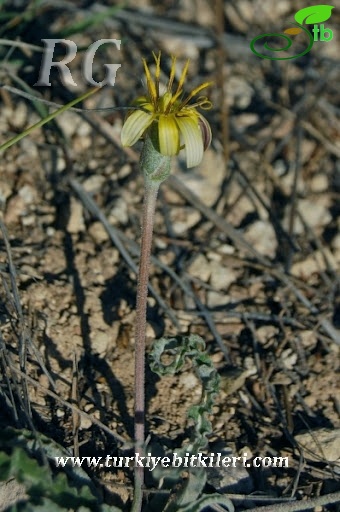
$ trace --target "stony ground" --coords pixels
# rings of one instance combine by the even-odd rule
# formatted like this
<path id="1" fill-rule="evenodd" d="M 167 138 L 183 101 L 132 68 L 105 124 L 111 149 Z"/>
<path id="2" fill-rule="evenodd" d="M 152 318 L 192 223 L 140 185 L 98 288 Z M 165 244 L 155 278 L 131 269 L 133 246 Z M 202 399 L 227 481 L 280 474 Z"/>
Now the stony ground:
<path id="1" fill-rule="evenodd" d="M 274 61 L 257 58 L 249 49 L 250 39 L 291 19 L 304 2 L 292 8 L 289 2 L 246 1 L 210 4 L 201 0 L 158 4 L 141 0 L 101 18 L 101 13 L 115 2 L 80 2 L 46 3 L 24 18 L 20 9 L 2 31 L 1 38 L 28 43 L 12 51 L 1 46 L 0 82 L 62 105 L 88 88 L 81 74 L 83 50 L 100 38 L 122 39 L 121 52 L 109 45 L 95 60 L 94 76 L 102 77 L 102 63 L 121 63 L 115 86 L 101 91 L 82 104 L 83 109 L 126 106 L 143 89 L 141 57 L 152 63 L 151 51 L 162 50 L 165 79 L 172 53 L 178 56 L 179 70 L 190 57 L 188 91 L 204 81 L 215 81 L 209 92 L 214 107 L 207 115 L 213 131 L 213 142 L 200 167 L 187 171 L 183 155 L 173 161 L 173 175 L 161 188 L 156 219 L 147 334 L 148 351 L 160 335 L 200 334 L 223 381 L 216 401 L 209 450 L 256 456 L 289 456 L 289 469 L 247 470 L 209 477 L 209 487 L 232 496 L 237 511 L 266 504 L 240 498 L 251 493 L 280 498 L 314 499 L 340 490 L 340 404 L 339 395 L 340 285 L 338 272 L 340 259 L 339 210 L 340 177 L 339 72 L 338 51 L 339 9 L 326 24 L 335 33 L 332 41 L 315 43 L 310 53 L 298 59 Z M 1 338 L 4 379 L 1 386 L 2 425 L 27 426 L 24 410 L 37 429 L 77 455 L 120 454 L 118 439 L 132 437 L 135 300 L 143 185 L 137 164 L 141 145 L 124 150 L 119 143 L 124 111 L 99 112 L 67 112 L 5 151 L 0 164 L 1 239 Z M 178 376 L 159 379 L 147 369 L 147 428 L 153 443 L 174 450 L 191 436 L 185 410 L 200 397 L 200 386 L 190 366 Z M 50 87 L 35 87 L 42 55 L 28 44 L 41 46 L 41 38 L 68 36 L 81 50 L 69 66 L 79 87 L 61 83 L 56 73 Z M 39 120 L 42 109 L 54 109 L 1 89 L 0 138 L 5 141 Z M 127 504 L 132 485 L 131 473 L 99 471 L 92 475 L 108 503 Z M 334 504 L 312 509 L 338 511 Z M 14 421 L 14 403 L 20 412 Z M 98 21 L 83 25 L 86 18 Z"/>

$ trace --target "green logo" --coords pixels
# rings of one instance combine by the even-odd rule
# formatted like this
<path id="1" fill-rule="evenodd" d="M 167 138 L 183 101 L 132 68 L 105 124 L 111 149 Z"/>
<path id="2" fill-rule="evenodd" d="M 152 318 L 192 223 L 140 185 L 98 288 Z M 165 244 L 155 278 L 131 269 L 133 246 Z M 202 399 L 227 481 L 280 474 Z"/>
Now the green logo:
<path id="1" fill-rule="evenodd" d="M 261 58 L 272 60 L 289 60 L 301 57 L 310 51 L 315 41 L 326 42 L 332 40 L 333 36 L 332 29 L 326 28 L 323 23 L 329 19 L 334 6 L 326 5 L 317 5 L 304 8 L 298 11 L 294 17 L 296 23 L 289 23 L 294 27 L 285 29 L 282 33 L 272 33 L 262 34 L 254 38 L 250 43 L 250 50 L 256 55 Z M 298 54 L 284 57 L 276 56 L 270 56 L 260 52 L 255 48 L 255 44 L 262 39 L 262 41 L 264 49 L 270 52 L 277 52 L 288 51 L 292 45 L 293 41 L 290 36 L 294 36 L 303 32 L 307 39 L 307 48 Z M 268 41 L 263 40 L 269 38 L 281 38 L 283 45 L 273 48 Z M 310 25 L 314 25 L 310 32 L 303 24 Z M 317 23 L 321 23 L 318 27 Z"/>

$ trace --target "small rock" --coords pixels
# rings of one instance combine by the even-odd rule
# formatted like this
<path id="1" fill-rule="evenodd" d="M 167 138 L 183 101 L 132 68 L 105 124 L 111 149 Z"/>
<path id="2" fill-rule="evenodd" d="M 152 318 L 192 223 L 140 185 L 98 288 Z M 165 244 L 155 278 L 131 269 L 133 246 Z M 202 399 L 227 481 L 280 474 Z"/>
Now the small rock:
<path id="1" fill-rule="evenodd" d="M 14 508 L 16 509 L 15 505 L 20 502 L 28 498 L 25 485 L 16 481 L 14 478 L 11 478 L 6 481 L 0 482 L 0 511 L 8 510 Z"/>
<path id="2" fill-rule="evenodd" d="M 4 220 L 7 225 L 14 224 L 18 222 L 25 212 L 25 204 L 24 200 L 21 196 L 17 194 L 9 199 L 7 206 Z"/>
<path id="3" fill-rule="evenodd" d="M 87 136 L 91 134 L 92 129 L 91 124 L 81 119 L 77 129 L 77 134 L 80 136 Z"/>
<path id="4" fill-rule="evenodd" d="M 93 138 L 90 136 L 80 136 L 76 135 L 73 139 L 73 148 L 75 152 L 82 152 L 89 148 L 90 148 L 93 143 Z"/>
<path id="5" fill-rule="evenodd" d="M 209 264 L 206 258 L 203 254 L 198 254 L 189 265 L 187 268 L 188 272 L 191 276 L 195 277 L 203 281 L 203 282 L 207 282 L 210 276 L 211 272 Z"/>
<path id="6" fill-rule="evenodd" d="M 92 423 L 91 419 L 88 418 L 83 416 L 80 416 L 80 428 L 81 430 L 85 430 L 89 429 L 92 425 Z"/>
<path id="7" fill-rule="evenodd" d="M 303 199 L 298 202 L 298 208 L 306 222 L 311 228 L 318 228 L 323 227 L 330 223 L 332 219 L 332 217 L 329 211 L 328 202 L 328 197 L 323 202 L 321 198 L 317 201 L 313 201 L 310 199 Z M 297 216 L 294 223 L 294 234 L 304 234 L 305 229 L 302 223 Z M 283 225 L 286 230 L 290 222 L 289 221 L 290 209 L 288 207 L 284 220 Z"/>
<path id="8" fill-rule="evenodd" d="M 244 232 L 244 236 L 248 243 L 250 243 L 259 253 L 264 255 L 270 258 L 274 258 L 277 248 L 277 241 L 274 229 L 269 221 L 258 220 L 250 225 Z"/>
<path id="9" fill-rule="evenodd" d="M 256 332 L 257 336 L 257 340 L 263 345 L 265 346 L 267 343 L 272 341 L 272 340 L 277 338 L 279 333 L 279 329 L 277 327 L 270 325 L 266 325 L 258 328 Z"/>
<path id="10" fill-rule="evenodd" d="M 222 244 L 218 246 L 218 252 L 225 255 L 230 255 L 235 253 L 235 249 L 232 245 L 226 244 Z"/>
<path id="11" fill-rule="evenodd" d="M 199 398 L 201 395 L 201 385 L 199 380 L 194 373 L 188 372 L 180 375 L 179 380 L 179 386 L 183 387 L 183 389 L 187 390 L 191 392 L 193 391 L 191 390 L 196 390 Z"/>
<path id="12" fill-rule="evenodd" d="M 82 185 L 85 191 L 91 194 L 97 193 L 100 191 L 104 184 L 106 180 L 104 176 L 98 174 L 94 174 L 86 179 L 83 183 Z"/>
<path id="13" fill-rule="evenodd" d="M 237 76 L 231 76 L 225 83 L 225 92 L 229 105 L 243 110 L 247 108 L 251 103 L 254 92 L 253 88 L 249 84 L 243 77 Z"/>
<path id="14" fill-rule="evenodd" d="M 310 162 L 313 157 L 313 153 L 315 152 L 317 144 L 315 140 L 309 140 L 305 138 L 302 145 L 301 146 L 301 165 L 305 163 Z M 317 190 L 316 189 L 314 190 L 312 184 L 315 178 L 317 182 L 319 177 L 325 178 L 325 180 L 320 180 L 320 184 L 325 181 L 327 182 L 326 190 L 328 187 L 328 179 L 326 175 L 327 174 L 318 174 L 311 179 L 310 184 L 312 190 L 317 191 L 321 192 L 321 189 Z"/>
<path id="15" fill-rule="evenodd" d="M 79 116 L 75 113 L 71 111 L 65 111 L 62 115 L 58 116 L 58 123 L 61 129 L 64 133 L 67 138 L 71 138 L 78 130 L 78 127 L 81 121 L 80 120 Z"/>
<path id="16" fill-rule="evenodd" d="M 318 341 L 317 335 L 315 331 L 313 330 L 306 330 L 300 332 L 301 344 L 304 349 L 310 349 L 315 347 Z"/>
<path id="17" fill-rule="evenodd" d="M 314 274 L 318 274 L 322 271 L 326 271 L 329 266 L 333 271 L 337 272 L 337 263 L 331 252 L 326 246 L 323 251 L 315 251 L 302 261 L 294 263 L 291 269 L 291 273 L 295 276 L 305 279 L 309 277 Z M 325 259 L 326 256 L 327 262 Z"/>
<path id="18" fill-rule="evenodd" d="M 227 17 L 230 22 L 232 26 L 236 28 L 238 32 L 246 34 L 248 29 L 248 24 L 245 22 L 243 17 L 239 11 L 239 9 L 237 9 L 230 3 L 226 3 L 225 10 Z"/>
<path id="19" fill-rule="evenodd" d="M 220 306 L 224 306 L 230 302 L 230 296 L 223 292 L 208 291 L 207 296 L 207 306 L 210 308 L 215 308 Z"/>
<path id="20" fill-rule="evenodd" d="M 219 197 L 223 180 L 225 176 L 225 164 L 223 157 L 210 149 L 208 149 L 204 155 L 204 160 L 201 166 L 192 171 L 178 174 L 179 178 L 183 181 L 186 186 L 200 198 L 203 203 L 209 206 L 213 205 Z"/>
<path id="21" fill-rule="evenodd" d="M 209 265 L 211 271 L 210 282 L 213 288 L 217 290 L 228 289 L 231 284 L 236 281 L 237 275 L 230 269 L 222 266 L 219 262 L 215 261 L 211 261 Z"/>
<path id="22" fill-rule="evenodd" d="M 209 484 L 213 485 L 216 490 L 221 493 L 237 493 L 248 494 L 253 491 L 253 483 L 251 478 L 246 469 L 242 464 L 242 460 L 235 461 L 235 467 L 232 466 L 232 458 L 229 467 L 215 467 L 207 469 L 207 480 Z M 221 457 L 234 457 L 238 456 L 227 447 L 223 446 L 215 446 L 212 452 L 215 454 L 215 461 L 218 453 L 221 453 Z M 224 460 L 227 464 L 228 460 Z"/>
<path id="23" fill-rule="evenodd" d="M 12 112 L 10 118 L 10 124 L 18 129 L 22 129 L 25 126 L 27 118 L 27 107 L 26 103 L 20 102 L 18 103 L 17 103 L 15 108 Z"/>
<path id="24" fill-rule="evenodd" d="M 109 222 L 115 225 L 119 224 L 123 224 L 124 225 L 128 223 L 129 217 L 128 210 L 128 206 L 126 202 L 123 198 L 117 198 L 115 201 L 114 206 L 111 210 L 109 216 Z"/>
<path id="25" fill-rule="evenodd" d="M 22 225 L 27 227 L 28 226 L 32 226 L 34 225 L 36 220 L 36 216 L 32 214 L 30 215 L 25 215 L 22 219 Z"/>
<path id="26" fill-rule="evenodd" d="M 94 353 L 96 353 L 102 356 L 106 354 L 108 350 L 113 345 L 112 336 L 110 332 L 101 331 L 97 331 L 93 337 L 92 346 Z"/>
<path id="27" fill-rule="evenodd" d="M 251 113 L 245 113 L 234 117 L 232 119 L 234 123 L 238 130 L 242 133 L 249 127 L 255 124 L 259 121 L 259 117 L 257 114 Z"/>
<path id="28" fill-rule="evenodd" d="M 295 439 L 304 450 L 304 456 L 308 459 L 314 461 L 327 460 L 325 461 L 334 462 L 340 460 L 340 428 L 334 429 L 321 428 L 321 429 L 310 431 L 295 435 Z"/>
<path id="29" fill-rule="evenodd" d="M 89 233 L 97 244 L 101 244 L 109 239 L 109 238 L 108 234 L 103 225 L 101 222 L 97 221 L 92 224 L 89 229 Z"/>
<path id="30" fill-rule="evenodd" d="M 297 355 L 296 353 L 291 350 L 293 349 L 288 348 L 282 352 L 281 358 L 283 362 L 284 367 L 289 370 L 292 370 L 296 364 L 297 360 Z"/>
<path id="31" fill-rule="evenodd" d="M 76 198 L 71 197 L 70 210 L 71 211 L 69 220 L 67 226 L 67 231 L 72 234 L 77 234 L 77 233 L 85 231 L 85 225 L 83 215 L 83 208 L 81 203 L 75 199 Z"/>
<path id="32" fill-rule="evenodd" d="M 12 192 L 12 188 L 7 181 L 3 180 L 5 181 L 0 181 L 0 204 L 1 206 L 6 204 L 6 200 L 10 197 L 13 191 Z"/>
<path id="33" fill-rule="evenodd" d="M 173 223 L 173 230 L 176 235 L 181 235 L 185 233 L 192 227 L 200 221 L 201 217 L 200 212 L 193 208 L 189 207 L 178 207 L 171 211 L 171 215 Z"/>
<path id="34" fill-rule="evenodd" d="M 26 184 L 19 190 L 19 194 L 21 198 L 25 201 L 23 202 L 28 205 L 33 203 L 36 199 L 37 197 L 37 193 L 36 188 L 34 188 L 30 185 Z"/>
<path id="35" fill-rule="evenodd" d="M 27 160 L 27 157 L 34 158 L 39 157 L 39 153 L 38 146 L 35 141 L 30 138 L 32 137 L 24 137 L 20 142 L 20 146 L 22 151 L 25 155 L 25 159 Z"/>

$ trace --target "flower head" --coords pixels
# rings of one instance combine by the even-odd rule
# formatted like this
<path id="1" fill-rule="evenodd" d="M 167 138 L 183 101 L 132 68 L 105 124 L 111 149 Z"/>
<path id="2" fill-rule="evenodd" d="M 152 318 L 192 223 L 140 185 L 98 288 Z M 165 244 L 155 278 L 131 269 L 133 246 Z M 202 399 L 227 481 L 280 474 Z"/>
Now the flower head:
<path id="1" fill-rule="evenodd" d="M 176 58 L 172 57 L 171 71 L 165 92 L 160 95 L 160 66 L 161 54 L 153 54 L 156 65 L 154 80 L 144 58 L 143 62 L 147 83 L 147 95 L 136 98 L 134 105 L 137 109 L 129 114 L 122 129 L 121 138 L 123 146 L 133 146 L 144 134 L 148 133 L 158 152 L 165 156 L 173 156 L 178 154 L 181 149 L 186 148 L 186 162 L 188 168 L 198 165 L 202 161 L 204 151 L 209 147 L 211 140 L 211 130 L 207 120 L 197 111 L 197 107 L 208 110 L 212 106 L 210 101 L 205 97 L 199 97 L 194 104 L 188 104 L 200 91 L 209 86 L 212 82 L 206 82 L 195 88 L 184 99 L 183 94 L 183 86 L 186 78 L 189 62 L 187 61 L 182 72 L 176 90 L 173 86 L 176 68 Z"/>

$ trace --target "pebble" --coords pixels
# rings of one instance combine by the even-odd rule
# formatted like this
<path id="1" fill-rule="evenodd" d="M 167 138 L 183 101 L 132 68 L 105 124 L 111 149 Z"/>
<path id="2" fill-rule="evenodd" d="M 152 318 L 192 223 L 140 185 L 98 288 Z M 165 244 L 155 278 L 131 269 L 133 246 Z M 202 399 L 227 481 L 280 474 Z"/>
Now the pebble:
<path id="1" fill-rule="evenodd" d="M 254 125 L 259 121 L 259 117 L 257 114 L 251 113 L 245 113 L 237 116 L 233 116 L 232 120 L 237 128 L 241 133 L 245 132 L 250 126 Z"/>
<path id="2" fill-rule="evenodd" d="M 219 290 L 225 290 L 229 288 L 230 284 L 236 281 L 237 277 L 234 271 L 228 268 L 222 266 L 219 262 L 215 261 L 211 261 L 209 265 L 211 273 L 210 283 L 214 289 Z"/>
<path id="3" fill-rule="evenodd" d="M 73 112 L 69 111 L 65 111 L 62 115 L 58 116 L 58 123 L 61 129 L 67 138 L 71 138 L 78 130 L 79 125 L 81 121 L 78 115 Z"/>
<path id="4" fill-rule="evenodd" d="M 20 198 L 21 196 L 24 201 L 24 203 L 28 205 L 31 204 L 36 201 L 37 197 L 37 192 L 36 188 L 35 188 L 30 185 L 27 184 L 20 188 L 19 192 Z"/>
<path id="5" fill-rule="evenodd" d="M 71 196 L 70 209 L 70 215 L 69 220 L 67 226 L 67 231 L 72 234 L 77 234 L 77 233 L 85 231 L 85 224 L 83 216 L 83 207 L 81 203 L 77 200 Z"/>
<path id="6" fill-rule="evenodd" d="M 296 364 L 297 360 L 297 355 L 296 353 L 291 350 L 293 349 L 288 348 L 282 352 L 281 358 L 286 369 L 291 370 L 293 370 Z"/>
<path id="7" fill-rule="evenodd" d="M 112 347 L 112 334 L 109 332 L 101 331 L 97 331 L 93 337 L 92 346 L 93 352 L 103 356 L 104 355 L 105 355 L 110 347 Z"/>
<path id="8" fill-rule="evenodd" d="M 6 204 L 6 200 L 12 195 L 12 188 L 8 182 L 4 181 L 0 181 L 0 205 L 2 205 Z"/>
<path id="9" fill-rule="evenodd" d="M 89 233 L 97 244 L 101 244 L 105 242 L 109 239 L 109 237 L 102 223 L 98 221 L 95 221 L 89 228 Z"/>
<path id="10" fill-rule="evenodd" d="M 329 182 L 328 177 L 324 174 L 315 174 L 311 179 L 309 183 L 311 191 L 315 193 L 325 192 L 328 190 L 329 186 Z"/>
<path id="11" fill-rule="evenodd" d="M 225 83 L 225 92 L 226 96 L 229 106 L 231 106 L 244 110 L 250 105 L 254 92 L 253 88 L 249 84 L 247 80 L 240 76 L 231 76 Z"/>
<path id="12" fill-rule="evenodd" d="M 314 461 L 327 460 L 325 461 L 334 462 L 340 460 L 340 428 L 332 429 L 323 428 L 314 430 L 295 435 L 295 439 L 304 449 L 304 455 L 306 459 Z"/>
<path id="13" fill-rule="evenodd" d="M 202 254 L 198 254 L 192 261 L 187 268 L 188 273 L 192 276 L 198 278 L 204 282 L 207 282 L 210 276 L 211 272 L 209 264 L 207 258 Z"/>
<path id="14" fill-rule="evenodd" d="M 0 482 L 0 496 L 1 510 L 12 510 L 17 509 L 20 507 L 19 503 L 23 503 L 28 497 L 26 490 L 26 485 L 18 482 L 14 477 L 10 477 L 8 480 Z M 18 507 L 15 505 L 18 504 Z"/>
<path id="15" fill-rule="evenodd" d="M 128 208 L 128 204 L 123 198 L 119 197 L 115 199 L 114 206 L 111 210 L 108 218 L 109 222 L 115 225 L 119 224 L 123 224 L 124 225 L 128 223 L 129 219 Z"/>
<path id="16" fill-rule="evenodd" d="M 207 482 L 211 485 L 220 493 L 233 493 L 248 494 L 253 491 L 254 487 L 251 477 L 243 466 L 241 460 L 236 461 L 235 467 L 219 467 L 209 468 L 207 471 Z M 233 453 L 228 447 L 216 445 L 212 451 L 215 455 L 215 461 L 216 459 L 217 453 L 221 453 L 223 457 L 227 457 L 238 456 L 238 453 Z M 239 456 L 243 456 L 242 452 Z"/>
<path id="17" fill-rule="evenodd" d="M 207 292 L 207 305 L 209 308 L 213 308 L 221 306 L 224 306 L 230 302 L 230 296 L 225 293 L 212 291 Z"/>
<path id="18" fill-rule="evenodd" d="M 202 202 L 208 206 L 213 206 L 220 194 L 223 180 L 225 176 L 225 165 L 223 157 L 210 149 L 205 152 L 202 164 L 196 169 L 190 172 L 182 173 L 178 174 L 179 179 L 193 192 L 200 198 Z"/>
<path id="19" fill-rule="evenodd" d="M 19 195 L 17 194 L 11 197 L 7 203 L 6 211 L 4 219 L 7 226 L 8 225 L 17 223 L 24 214 L 25 210 L 25 204 L 24 199 Z"/>
<path id="20" fill-rule="evenodd" d="M 298 201 L 298 208 L 306 222 L 311 228 L 320 228 L 325 226 L 331 222 L 332 218 L 328 208 L 329 198 L 325 198 L 325 201 L 322 201 L 320 197 L 317 202 L 310 199 L 302 199 Z M 294 234 L 304 234 L 305 229 L 300 219 L 296 215 L 294 225 Z M 284 228 L 287 229 L 289 224 L 290 208 L 287 208 L 283 223 Z M 326 202 L 326 204 L 322 204 Z"/>
<path id="21" fill-rule="evenodd" d="M 245 229 L 244 235 L 245 239 L 260 253 L 270 258 L 274 258 L 277 250 L 277 241 L 274 229 L 269 221 L 259 220 L 253 223 Z"/>
<path id="22" fill-rule="evenodd" d="M 173 224 L 172 223 L 174 234 L 179 235 L 185 234 L 192 227 L 199 222 L 201 216 L 200 212 L 193 208 L 189 207 L 179 207 L 174 210 L 171 213 Z"/>
<path id="23" fill-rule="evenodd" d="M 82 185 L 85 191 L 91 194 L 98 193 L 101 189 L 105 183 L 106 179 L 103 175 L 94 174 L 86 179 L 83 183 Z"/>
<path id="24" fill-rule="evenodd" d="M 11 112 L 10 121 L 11 125 L 18 129 L 23 129 L 26 123 L 27 117 L 27 106 L 24 102 L 20 102 L 16 104 L 15 109 Z"/>
<path id="25" fill-rule="evenodd" d="M 91 419 L 84 417 L 85 416 L 80 416 L 80 429 L 85 430 L 89 429 L 92 425 L 92 423 Z"/>
<path id="26" fill-rule="evenodd" d="M 293 264 L 291 270 L 292 275 L 296 276 L 300 278 L 305 279 L 313 275 L 314 274 L 318 274 L 322 271 L 326 271 L 328 269 L 328 265 L 335 272 L 337 272 L 337 262 L 329 249 L 325 247 L 323 251 L 315 251 L 309 255 L 306 259 L 300 261 Z M 327 262 L 325 261 L 325 257 L 327 258 Z"/>

